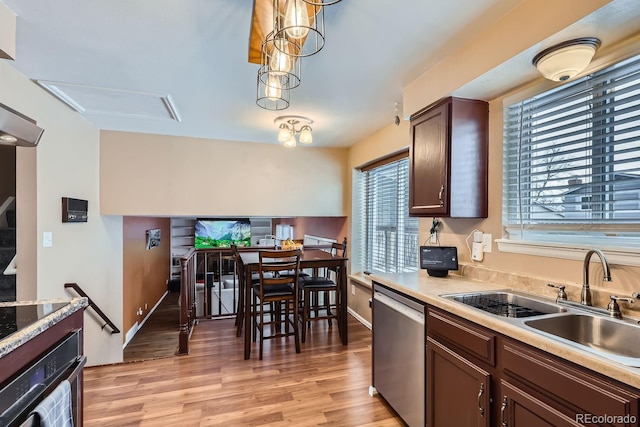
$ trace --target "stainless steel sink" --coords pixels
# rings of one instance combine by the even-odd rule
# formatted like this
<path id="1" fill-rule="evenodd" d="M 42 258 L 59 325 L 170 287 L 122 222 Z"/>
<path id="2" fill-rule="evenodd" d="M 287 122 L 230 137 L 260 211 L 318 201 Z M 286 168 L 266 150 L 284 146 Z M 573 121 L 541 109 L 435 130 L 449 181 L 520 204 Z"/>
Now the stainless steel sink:
<path id="1" fill-rule="evenodd" d="M 524 318 L 549 314 L 567 312 L 564 308 L 552 302 L 546 302 L 539 298 L 515 291 L 492 291 L 488 292 L 466 293 L 458 294 L 442 295 L 442 296 L 453 300 L 502 317 L 515 318 Z"/>
<path id="2" fill-rule="evenodd" d="M 524 324 L 539 331 L 560 339 L 565 340 L 568 344 L 575 345 L 586 350 L 629 366 L 640 367 L 640 325 L 595 315 L 567 314 L 543 318 L 525 320 Z"/>

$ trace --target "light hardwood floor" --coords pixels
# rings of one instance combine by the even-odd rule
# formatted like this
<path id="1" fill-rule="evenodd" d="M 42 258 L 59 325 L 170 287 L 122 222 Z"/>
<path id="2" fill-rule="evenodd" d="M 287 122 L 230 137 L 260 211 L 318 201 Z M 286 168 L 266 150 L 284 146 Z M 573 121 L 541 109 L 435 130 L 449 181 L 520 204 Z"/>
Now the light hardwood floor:
<path id="1" fill-rule="evenodd" d="M 190 355 L 90 368 L 85 369 L 84 417 L 86 426 L 342 426 L 403 426 L 402 422 L 381 398 L 368 396 L 368 388 L 371 383 L 371 332 L 349 315 L 349 346 L 340 343 L 336 327 L 329 331 L 325 322 L 315 322 L 310 329 L 301 353 L 296 355 L 293 341 L 266 340 L 262 362 L 257 359 L 257 343 L 254 343 L 251 360 L 243 360 L 242 338 L 236 338 L 232 319 L 200 321 L 193 332 Z"/>

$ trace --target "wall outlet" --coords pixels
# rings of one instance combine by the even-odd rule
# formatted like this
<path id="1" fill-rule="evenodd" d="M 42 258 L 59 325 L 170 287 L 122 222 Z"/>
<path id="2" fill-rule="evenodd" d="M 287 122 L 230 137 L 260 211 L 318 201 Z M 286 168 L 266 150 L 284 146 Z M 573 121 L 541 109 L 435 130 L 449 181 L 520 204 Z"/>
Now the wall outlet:
<path id="1" fill-rule="evenodd" d="M 148 303 L 145 303 L 144 306 L 144 307 L 145 312 L 148 308 Z"/>
<path id="2" fill-rule="evenodd" d="M 355 295 L 356 293 L 356 287 L 355 285 L 351 285 L 351 291 L 352 295 Z"/>
<path id="3" fill-rule="evenodd" d="M 491 253 L 492 251 L 492 235 L 490 234 L 485 233 L 484 235 L 483 233 L 483 241 L 482 239 L 483 247 L 483 251 L 487 253 Z"/>

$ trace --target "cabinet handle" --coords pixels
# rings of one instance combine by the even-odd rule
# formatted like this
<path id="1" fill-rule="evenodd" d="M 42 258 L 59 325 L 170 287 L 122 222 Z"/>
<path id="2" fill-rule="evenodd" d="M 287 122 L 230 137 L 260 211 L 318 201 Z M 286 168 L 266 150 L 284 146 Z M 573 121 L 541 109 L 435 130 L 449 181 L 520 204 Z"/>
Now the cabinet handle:
<path id="1" fill-rule="evenodd" d="M 444 206 L 443 196 L 444 188 L 445 188 L 444 185 L 441 185 L 438 198 L 439 198 L 439 202 L 441 207 Z"/>
<path id="2" fill-rule="evenodd" d="M 485 411 L 481 403 L 481 398 L 484 393 L 484 387 L 485 389 L 484 383 L 481 383 L 480 386 L 479 392 L 477 397 L 478 401 L 478 407 L 480 412 L 480 416 L 483 417 L 484 417 L 484 413 Z"/>
<path id="3" fill-rule="evenodd" d="M 507 396 L 504 396 L 503 401 L 500 412 L 501 414 L 501 423 L 502 427 L 508 427 L 508 425 L 505 420 L 505 411 L 507 407 L 508 400 Z"/>

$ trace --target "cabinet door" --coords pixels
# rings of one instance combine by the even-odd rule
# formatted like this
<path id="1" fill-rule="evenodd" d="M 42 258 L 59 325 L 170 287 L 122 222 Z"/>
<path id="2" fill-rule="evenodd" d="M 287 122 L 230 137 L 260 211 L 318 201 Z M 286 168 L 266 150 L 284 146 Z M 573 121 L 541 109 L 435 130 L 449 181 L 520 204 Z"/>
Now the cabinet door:
<path id="1" fill-rule="evenodd" d="M 491 375 L 430 337 L 427 338 L 427 426 L 476 426 L 488 427 L 490 423 L 490 413 Z"/>
<path id="2" fill-rule="evenodd" d="M 580 424 L 574 420 L 514 386 L 503 380 L 501 384 L 502 397 L 500 402 L 501 406 L 501 426 L 506 427 L 561 427 L 580 426 Z"/>
<path id="3" fill-rule="evenodd" d="M 449 186 L 448 182 L 449 172 L 449 144 L 450 102 L 446 102 L 431 109 L 411 122 L 411 135 L 412 139 L 410 155 L 410 204 L 409 211 L 410 215 L 447 215 L 449 211 Z"/>

